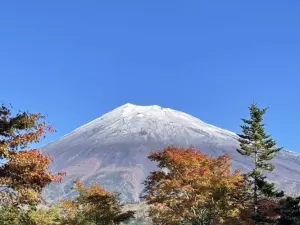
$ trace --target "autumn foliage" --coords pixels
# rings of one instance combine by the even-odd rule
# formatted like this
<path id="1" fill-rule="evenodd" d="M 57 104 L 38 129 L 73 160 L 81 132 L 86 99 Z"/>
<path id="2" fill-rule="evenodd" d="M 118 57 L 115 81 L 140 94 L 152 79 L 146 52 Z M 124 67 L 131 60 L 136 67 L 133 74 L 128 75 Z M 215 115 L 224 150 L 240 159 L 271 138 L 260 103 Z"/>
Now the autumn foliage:
<path id="1" fill-rule="evenodd" d="M 63 215 L 62 224 L 67 225 L 74 225 L 78 224 L 82 225 L 86 224 L 103 225 L 110 225 L 119 224 L 123 221 L 125 221 L 133 217 L 134 212 L 130 211 L 123 212 L 122 208 L 122 204 L 120 204 L 117 193 L 111 193 L 109 192 L 99 185 L 95 184 L 85 188 L 81 181 L 76 181 L 74 189 L 78 192 L 79 196 L 72 200 L 66 200 L 62 202 Z"/>
<path id="2" fill-rule="evenodd" d="M 230 157 L 226 155 L 214 158 L 203 154 L 192 147 L 186 148 L 168 147 L 162 151 L 152 153 L 149 157 L 150 160 L 158 163 L 160 170 L 152 172 L 150 174 L 145 182 L 146 187 L 146 191 L 143 197 L 151 206 L 150 215 L 155 224 L 224 224 L 234 224 L 246 206 L 239 199 L 244 196 L 245 184 L 243 176 L 237 171 L 231 173 L 230 166 L 231 168 Z"/>
<path id="3" fill-rule="evenodd" d="M 64 173 L 61 173 L 54 175 L 48 172 L 49 166 L 52 161 L 52 159 L 48 156 L 43 155 L 39 150 L 31 150 L 29 151 L 24 151 L 14 154 L 10 157 L 10 161 L 1 168 L 1 184 L 7 187 L 11 187 L 16 193 L 15 197 L 18 203 L 28 204 L 32 204 L 39 203 L 41 198 L 40 195 L 44 187 L 53 182 L 60 182 L 63 177 Z"/>
<path id="4" fill-rule="evenodd" d="M 54 131 L 53 127 L 46 124 L 44 115 L 38 113 L 34 114 L 23 112 L 13 115 L 10 107 L 2 105 L 0 108 L 0 158 L 2 162 L 0 169 L 0 185 L 2 188 L 0 193 L 2 202 L 7 202 L 15 204 L 38 204 L 41 200 L 41 193 L 43 188 L 52 182 L 59 182 L 65 174 L 61 173 L 54 175 L 48 170 L 52 160 L 49 156 L 42 155 L 42 152 L 36 149 L 29 149 L 29 145 L 33 143 L 37 143 L 44 137 L 47 132 L 52 132 Z"/>

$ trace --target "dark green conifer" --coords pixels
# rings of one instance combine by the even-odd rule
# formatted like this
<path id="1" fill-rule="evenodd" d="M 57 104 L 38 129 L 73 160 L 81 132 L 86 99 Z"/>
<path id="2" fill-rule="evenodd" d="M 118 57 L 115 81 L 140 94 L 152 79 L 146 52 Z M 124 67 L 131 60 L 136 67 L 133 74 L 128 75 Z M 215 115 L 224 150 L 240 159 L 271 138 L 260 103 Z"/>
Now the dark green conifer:
<path id="1" fill-rule="evenodd" d="M 263 122 L 263 118 L 268 108 L 260 109 L 256 104 L 252 104 L 249 108 L 250 114 L 250 119 L 242 119 L 244 124 L 241 126 L 243 134 L 239 134 L 240 148 L 236 150 L 242 155 L 250 157 L 253 159 L 253 170 L 249 172 L 248 176 L 249 182 L 252 192 L 253 201 L 254 209 L 254 221 L 258 222 L 262 220 L 259 214 L 258 209 L 259 201 L 264 198 L 274 197 L 278 195 L 278 193 L 275 189 L 275 185 L 266 181 L 266 177 L 263 173 L 273 171 L 274 167 L 271 162 L 271 161 L 275 156 L 282 148 L 278 148 L 277 144 L 265 130 L 265 125 Z"/>
<path id="2" fill-rule="evenodd" d="M 284 199 L 283 199 L 279 202 L 278 215 L 279 213 L 280 217 L 278 220 L 278 224 L 281 225 L 300 225 L 300 197 L 288 197 Z"/>

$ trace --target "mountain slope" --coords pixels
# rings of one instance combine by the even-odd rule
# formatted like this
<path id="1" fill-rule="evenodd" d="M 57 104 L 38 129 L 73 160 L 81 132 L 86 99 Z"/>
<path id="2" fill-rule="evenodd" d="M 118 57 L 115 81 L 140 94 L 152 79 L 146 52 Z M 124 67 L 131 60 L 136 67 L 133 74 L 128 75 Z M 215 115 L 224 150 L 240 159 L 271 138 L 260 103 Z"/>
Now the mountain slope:
<path id="1" fill-rule="evenodd" d="M 53 157 L 54 161 L 52 168 L 53 172 L 60 171 L 67 171 L 67 176 L 61 184 L 52 185 L 43 193 L 48 200 L 54 201 L 64 198 L 70 198 L 74 194 L 71 189 L 75 179 L 79 178 L 83 180 L 85 184 L 99 183 L 111 191 L 118 191 L 122 193 L 122 198 L 128 202 L 134 202 L 139 201 L 139 196 L 143 189 L 142 182 L 150 171 L 155 170 L 155 165 L 146 158 L 153 151 L 160 150 L 164 147 L 171 145 L 186 147 L 193 145 L 205 153 L 214 156 L 227 153 L 233 157 L 233 168 L 242 168 L 246 171 L 250 169 L 251 165 L 247 159 L 239 155 L 236 151 L 238 147 L 237 135 L 232 132 L 210 125 L 192 116 L 182 112 L 158 106 L 138 106 L 131 104 L 125 104 L 64 136 L 59 140 L 48 145 L 43 149 L 45 153 Z M 294 153 L 283 151 L 278 155 L 274 161 L 276 169 L 269 178 L 277 183 L 279 187 L 290 193 L 300 192 L 300 184 L 299 180 L 300 170 L 300 157 Z"/>

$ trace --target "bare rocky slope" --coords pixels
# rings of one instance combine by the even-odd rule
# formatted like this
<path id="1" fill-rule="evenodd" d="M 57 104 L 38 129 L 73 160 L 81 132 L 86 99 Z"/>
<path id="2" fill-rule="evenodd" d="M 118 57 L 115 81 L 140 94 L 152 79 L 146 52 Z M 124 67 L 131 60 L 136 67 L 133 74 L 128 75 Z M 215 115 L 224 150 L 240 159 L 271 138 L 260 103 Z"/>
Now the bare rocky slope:
<path id="1" fill-rule="evenodd" d="M 143 190 L 142 182 L 150 171 L 155 170 L 155 164 L 149 161 L 147 157 L 151 151 L 160 150 L 169 145 L 187 147 L 193 145 L 205 153 L 214 156 L 227 153 L 233 157 L 233 169 L 242 168 L 246 171 L 251 168 L 251 163 L 245 158 L 239 155 L 236 151 L 238 147 L 237 135 L 232 132 L 213 126 L 185 113 L 171 109 L 158 106 L 139 106 L 131 104 L 125 104 L 64 136 L 58 140 L 44 147 L 43 151 L 53 157 L 54 161 L 51 170 L 67 172 L 67 176 L 62 183 L 49 186 L 44 193 L 45 198 L 50 202 L 74 196 L 72 189 L 74 179 L 80 178 L 85 184 L 98 183 L 111 191 L 118 191 L 125 202 L 138 202 L 140 194 Z M 268 178 L 276 183 L 278 187 L 291 194 L 300 193 L 300 158 L 297 154 L 283 150 L 274 160 L 276 170 Z"/>

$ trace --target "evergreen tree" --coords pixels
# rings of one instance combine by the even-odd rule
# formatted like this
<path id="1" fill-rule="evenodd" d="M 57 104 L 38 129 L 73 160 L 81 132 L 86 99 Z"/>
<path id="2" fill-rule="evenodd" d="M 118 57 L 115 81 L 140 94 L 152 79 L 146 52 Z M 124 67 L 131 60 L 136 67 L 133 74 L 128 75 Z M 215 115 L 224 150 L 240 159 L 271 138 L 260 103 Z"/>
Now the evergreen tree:
<path id="1" fill-rule="evenodd" d="M 279 202 L 278 215 L 279 213 L 280 217 L 278 220 L 278 224 L 281 225 L 300 225 L 300 197 L 292 198 L 294 197 L 288 197 L 284 199 L 283 199 Z"/>
<path id="2" fill-rule="evenodd" d="M 236 149 L 240 154 L 252 158 L 254 166 L 253 170 L 248 174 L 249 183 L 252 191 L 253 196 L 254 214 L 254 222 L 256 223 L 263 220 L 260 215 L 258 210 L 259 202 L 262 198 L 267 197 L 276 197 L 280 194 L 275 190 L 275 185 L 266 181 L 266 176 L 264 176 L 264 172 L 273 172 L 274 167 L 270 161 L 273 159 L 277 152 L 279 152 L 282 148 L 276 147 L 276 142 L 271 137 L 271 135 L 268 135 L 265 130 L 265 125 L 263 122 L 263 118 L 268 108 L 260 109 L 256 104 L 252 104 L 249 108 L 250 114 L 250 119 L 242 119 L 244 124 L 241 126 L 243 134 L 239 134 L 240 149 Z"/>

